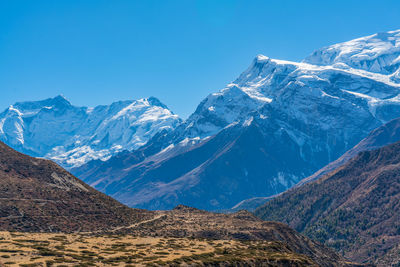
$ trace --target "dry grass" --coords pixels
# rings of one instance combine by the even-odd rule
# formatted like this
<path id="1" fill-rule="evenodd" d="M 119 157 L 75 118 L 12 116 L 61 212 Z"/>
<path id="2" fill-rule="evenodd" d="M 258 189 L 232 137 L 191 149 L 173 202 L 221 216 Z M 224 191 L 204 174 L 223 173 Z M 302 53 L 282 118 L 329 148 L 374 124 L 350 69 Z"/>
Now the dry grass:
<path id="1" fill-rule="evenodd" d="M 284 246 L 278 242 L 258 241 L 208 240 L 181 238 L 136 237 L 129 235 L 102 235 L 80 234 L 25 233 L 11 232 L 0 232 L 0 262 L 5 266 L 130 266 L 148 266 L 171 265 L 175 266 L 189 264 L 201 265 L 207 263 L 230 262 L 248 260 L 275 261 L 294 261 L 300 265 L 310 265 L 310 260 L 306 257 L 285 251 Z"/>

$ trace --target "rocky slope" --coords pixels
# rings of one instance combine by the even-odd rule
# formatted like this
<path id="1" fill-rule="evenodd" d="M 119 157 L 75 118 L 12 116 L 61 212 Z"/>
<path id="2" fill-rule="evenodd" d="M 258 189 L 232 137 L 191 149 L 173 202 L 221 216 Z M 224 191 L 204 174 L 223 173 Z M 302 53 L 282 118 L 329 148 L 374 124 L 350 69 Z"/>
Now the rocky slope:
<path id="1" fill-rule="evenodd" d="M 306 178 L 299 182 L 298 186 L 311 181 L 316 180 L 321 177 L 333 171 L 343 165 L 348 161 L 354 157 L 359 153 L 363 151 L 373 150 L 396 142 L 400 140 L 400 118 L 391 121 L 374 130 L 370 134 L 354 147 L 341 156 L 340 158 L 330 163 L 312 175 Z"/>
<path id="2" fill-rule="evenodd" d="M 161 130 L 170 130 L 180 123 L 180 119 L 156 98 L 141 99 L 136 101 L 120 101 L 107 106 L 99 106 L 92 108 L 74 106 L 62 96 L 34 102 L 20 102 L 12 105 L 0 114 L 0 140 L 21 152 L 34 156 L 43 157 L 53 160 L 65 167 L 77 167 L 91 160 L 98 159 L 104 160 L 121 151 L 135 149 L 143 145 L 156 133 Z"/>
<path id="3" fill-rule="evenodd" d="M 242 200 L 257 197 L 267 197 L 284 191 L 343 154 L 380 125 L 400 116 L 400 85 L 394 77 L 400 40 L 399 31 L 395 31 L 363 38 L 319 50 L 302 63 L 271 59 L 261 55 L 256 57 L 248 69 L 224 89 L 207 97 L 187 120 L 172 131 L 156 134 L 146 145 L 135 151 L 118 155 L 105 162 L 91 162 L 72 172 L 91 185 L 130 206 L 154 209 L 170 208 L 181 203 L 209 210 L 219 210 L 233 207 Z M 382 68 L 366 68 L 363 62 L 359 67 L 353 60 L 358 54 L 360 59 L 365 54 L 381 63 Z M 336 57 L 332 62 L 325 59 Z M 336 52 L 331 55 L 333 47 Z"/>
<path id="4" fill-rule="evenodd" d="M 400 244 L 399 244 L 396 246 L 384 255 L 385 256 L 380 258 L 376 261 L 376 265 L 379 266 L 395 266 L 399 264 L 400 260 Z"/>
<path id="5" fill-rule="evenodd" d="M 365 138 L 359 143 L 336 160 L 330 163 L 316 172 L 310 176 L 302 180 L 294 186 L 300 186 L 306 183 L 316 180 L 340 167 L 361 152 L 364 151 L 372 150 L 400 141 L 400 118 L 391 121 L 385 124 L 374 130 Z M 257 197 L 245 200 L 242 201 L 230 209 L 226 210 L 226 212 L 232 212 L 244 209 L 249 211 L 253 211 L 257 208 L 273 198 L 278 196 L 279 194 L 268 197 Z"/>
<path id="6" fill-rule="evenodd" d="M 126 225 L 143 220 L 152 214 L 148 212 L 129 208 L 90 187 L 51 161 L 27 156 L 20 153 L 0 142 L 0 230 L 17 231 L 61 231 L 65 232 L 107 230 L 113 227 Z"/>
<path id="7" fill-rule="evenodd" d="M 372 261 L 382 259 L 384 263 L 391 257 L 386 253 L 394 253 L 400 240 L 400 142 L 376 150 L 362 152 L 341 167 L 317 180 L 292 189 L 271 200 L 256 210 L 256 215 L 267 220 L 275 220 L 285 223 L 310 237 L 336 249 L 352 260 L 365 261 Z"/>
<path id="8" fill-rule="evenodd" d="M 63 262 L 66 258 L 69 262 L 94 261 L 93 254 L 85 250 L 82 256 L 74 253 L 65 253 L 64 246 L 68 243 L 65 236 L 58 235 L 55 240 L 63 240 L 63 246 L 47 247 L 51 243 L 47 241 L 34 241 L 31 236 L 27 246 L 16 231 L 27 232 L 84 232 L 88 235 L 98 236 L 105 233 L 121 238 L 125 234 L 143 237 L 165 237 L 222 240 L 247 240 L 250 249 L 259 254 L 264 252 L 263 258 L 244 251 L 247 258 L 241 259 L 235 254 L 224 253 L 220 256 L 214 254 L 208 256 L 207 261 L 223 264 L 228 264 L 234 260 L 245 266 L 270 263 L 276 266 L 284 266 L 289 263 L 301 266 L 313 265 L 324 266 L 348 266 L 344 259 L 331 250 L 305 237 L 283 224 L 263 221 L 244 211 L 229 215 L 212 213 L 178 205 L 174 210 L 153 212 L 129 208 L 88 186 L 51 161 L 29 157 L 18 152 L 0 142 L 0 231 L 13 231 L 12 236 L 19 236 L 17 240 L 0 252 L 10 252 L 13 257 L 16 251 L 20 252 L 20 258 L 24 255 L 53 256 L 50 261 Z M 135 254 L 128 257 L 125 253 L 123 258 L 109 259 L 108 263 L 122 259 L 136 259 Z M 33 255 L 27 249 L 37 251 Z M 18 250 L 10 247 L 18 246 Z M 104 261 L 104 257 L 96 260 Z M 74 234 L 70 238 L 77 238 Z M 196 256 L 193 260 L 200 259 Z M 122 248 L 113 246 L 119 250 Z"/>

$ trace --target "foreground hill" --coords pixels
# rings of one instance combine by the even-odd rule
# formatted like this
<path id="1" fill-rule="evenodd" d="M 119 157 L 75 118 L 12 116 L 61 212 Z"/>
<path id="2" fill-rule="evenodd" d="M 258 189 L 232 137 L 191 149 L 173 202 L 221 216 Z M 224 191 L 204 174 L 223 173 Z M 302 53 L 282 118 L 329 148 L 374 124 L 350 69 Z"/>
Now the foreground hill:
<path id="1" fill-rule="evenodd" d="M 382 258 L 391 259 L 391 263 L 400 264 L 399 250 L 397 246 L 400 242 L 400 142 L 376 150 L 362 152 L 339 168 L 317 180 L 292 189 L 271 200 L 256 210 L 256 215 L 267 220 L 274 220 L 286 223 L 290 226 L 308 236 L 340 251 L 347 257 L 351 259 L 365 262 Z"/>
<path id="2" fill-rule="evenodd" d="M 156 212 L 153 217 L 131 225 L 113 228 L 105 232 L 63 234 L 65 233 L 49 234 L 6 232 L 0 232 L 0 257 L 7 259 L 8 265 L 29 264 L 44 262 L 75 266 L 79 264 L 108 266 L 114 264 L 121 266 L 125 264 L 133 264 L 137 266 L 185 266 L 189 264 L 196 266 L 360 266 L 347 261 L 330 249 L 305 237 L 283 224 L 279 223 L 262 221 L 251 214 L 243 211 L 229 215 L 212 213 L 183 206 L 178 206 L 174 210 Z"/>
<path id="3" fill-rule="evenodd" d="M 171 131 L 157 134 L 143 147 L 130 153 L 119 154 L 104 162 L 100 161 L 92 162 L 71 171 L 79 178 L 103 192 L 132 207 L 152 209 L 169 209 L 179 204 L 183 204 L 209 210 L 219 210 L 231 208 L 244 199 L 272 196 L 286 190 L 340 156 L 359 142 L 373 130 L 392 119 L 400 117 L 400 83 L 398 77 L 398 62 L 400 34 L 398 30 L 381 34 L 376 34 L 318 50 L 302 63 L 273 59 L 259 54 L 239 77 L 225 88 L 206 97 L 187 120 Z"/>
<path id="4" fill-rule="evenodd" d="M 76 178 L 53 162 L 48 160 L 29 157 L 18 152 L 0 142 L 0 230 L 17 231 L 61 231 L 65 232 L 82 231 L 95 231 L 128 224 L 139 221 L 149 216 L 149 212 L 129 208 L 108 196 L 92 188 Z"/>
<path id="5" fill-rule="evenodd" d="M 241 266 L 245 267 L 270 266 L 282 267 L 295 266 L 362 266 L 343 262 L 336 262 L 332 259 L 319 264 L 308 256 L 294 252 L 282 242 L 274 241 L 215 240 L 184 238 L 160 237 L 137 237 L 130 235 L 55 234 L 43 233 L 0 232 L 0 265 L 2 260 L 5 266 L 172 266 Z"/>
<path id="6" fill-rule="evenodd" d="M 196 209 L 180 205 L 170 211 L 157 211 L 154 218 L 141 223 L 136 224 L 131 227 L 122 227 L 114 230 L 114 233 L 130 233 L 135 235 L 154 236 L 161 236 L 182 238 L 185 237 L 197 239 L 227 240 L 268 241 L 276 242 L 290 251 L 294 253 L 304 255 L 310 258 L 315 263 L 321 266 L 338 266 L 347 262 L 333 251 L 320 244 L 313 241 L 305 237 L 282 223 L 263 221 L 246 211 L 241 211 L 231 214 L 214 213 Z"/>

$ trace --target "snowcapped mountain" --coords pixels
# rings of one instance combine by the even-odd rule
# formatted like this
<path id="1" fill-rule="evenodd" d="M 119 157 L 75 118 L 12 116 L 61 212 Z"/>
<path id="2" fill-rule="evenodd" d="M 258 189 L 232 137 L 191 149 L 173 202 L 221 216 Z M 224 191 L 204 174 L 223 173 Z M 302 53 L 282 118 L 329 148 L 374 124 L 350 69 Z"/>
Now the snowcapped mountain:
<path id="1" fill-rule="evenodd" d="M 156 134 L 146 145 L 130 153 L 120 154 L 104 162 L 92 162 L 72 171 L 79 177 L 96 188 L 131 206 L 154 209 L 170 208 L 179 203 L 205 209 L 214 210 L 231 208 L 242 200 L 257 197 L 266 197 L 282 192 L 337 158 L 356 144 L 372 130 L 392 119 L 400 117 L 400 80 L 392 78 L 399 74 L 398 55 L 400 39 L 399 30 L 358 39 L 318 50 L 301 63 L 272 59 L 262 55 L 257 56 L 247 70 L 225 88 L 210 95 L 201 102 L 193 114 L 173 131 Z"/>
<path id="2" fill-rule="evenodd" d="M 215 134 L 225 127 L 235 122 L 247 119 L 250 114 L 266 105 L 270 106 L 285 105 L 285 103 L 276 101 L 282 99 L 287 92 L 293 92 L 290 88 L 303 87 L 309 87 L 309 90 L 303 90 L 299 93 L 301 97 L 320 98 L 337 104 L 341 101 L 347 104 L 357 100 L 360 104 L 368 106 L 368 111 L 379 120 L 387 121 L 387 116 L 385 109 L 393 103 L 396 107 L 399 100 L 397 97 L 399 84 L 393 80 L 391 75 L 385 75 L 347 67 L 326 66 L 314 65 L 305 62 L 301 63 L 272 59 L 259 54 L 254 60 L 250 67 L 224 89 L 210 95 L 200 103 L 196 110 L 185 123 L 179 126 L 174 133 L 174 141 L 186 138 L 194 138 L 198 140 Z M 287 106 L 294 115 L 309 114 L 294 109 L 308 107 L 299 102 L 293 101 L 292 96 L 287 95 L 289 101 L 296 102 L 294 106 Z M 341 90 L 336 90 L 335 86 L 342 86 Z M 316 101 L 313 106 L 319 105 Z M 346 84 L 353 86 L 347 88 Z M 339 81 L 344 85 L 338 85 Z"/>
<path id="3" fill-rule="evenodd" d="M 390 75 L 398 71 L 400 64 L 400 30 L 396 30 L 397 31 L 384 32 L 342 43 L 323 48 L 316 51 L 304 60 L 304 62 L 317 65 L 333 65 L 339 68 L 352 68 L 366 70 L 370 72 Z"/>
<path id="4" fill-rule="evenodd" d="M 29 102 L 20 102 L 10 106 L 0 114 L 0 139 L 17 150 L 35 156 L 49 158 L 66 167 L 77 167 L 91 160 L 98 159 L 104 160 L 121 151 L 135 149 L 143 145 L 156 133 L 161 130 L 170 130 L 180 123 L 180 119 L 157 99 L 153 97 L 134 101 L 119 101 L 107 106 L 105 105 L 92 108 L 73 106 L 63 95 L 41 101 Z"/>

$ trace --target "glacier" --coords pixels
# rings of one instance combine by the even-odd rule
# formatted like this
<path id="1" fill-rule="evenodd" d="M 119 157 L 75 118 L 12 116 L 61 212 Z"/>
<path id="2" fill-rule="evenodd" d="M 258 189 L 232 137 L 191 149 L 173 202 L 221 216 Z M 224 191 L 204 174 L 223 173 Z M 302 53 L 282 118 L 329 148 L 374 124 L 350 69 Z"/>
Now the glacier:
<path id="1" fill-rule="evenodd" d="M 364 70 L 374 73 L 388 74 L 392 74 L 400 67 L 400 30 L 396 30 L 394 31 L 384 32 L 342 43 L 337 44 L 319 49 L 306 58 L 304 62 L 316 65 L 333 65 L 337 67 L 347 67 Z"/>

